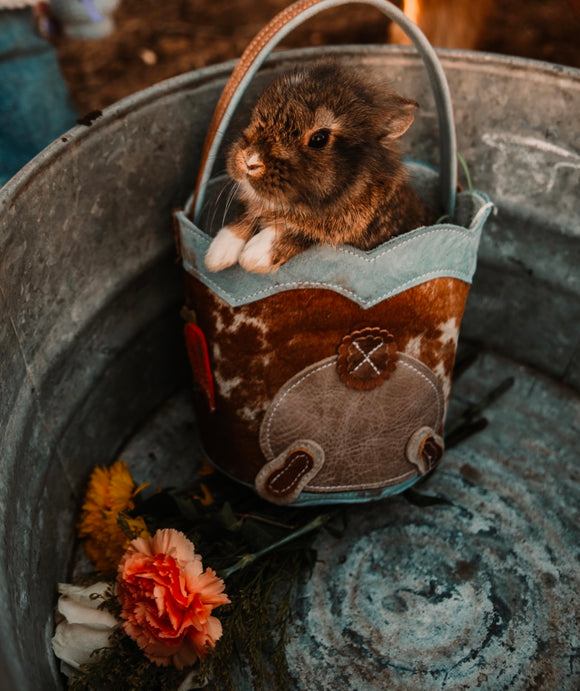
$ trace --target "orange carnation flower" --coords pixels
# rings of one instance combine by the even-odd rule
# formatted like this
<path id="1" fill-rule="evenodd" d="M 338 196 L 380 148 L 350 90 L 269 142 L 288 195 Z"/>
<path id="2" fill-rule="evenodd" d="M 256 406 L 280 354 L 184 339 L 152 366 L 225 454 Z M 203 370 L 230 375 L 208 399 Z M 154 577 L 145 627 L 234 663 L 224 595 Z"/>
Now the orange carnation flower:
<path id="1" fill-rule="evenodd" d="M 230 602 L 224 591 L 225 584 L 210 567 L 204 571 L 200 555 L 196 554 L 193 543 L 182 533 L 173 529 L 157 530 L 153 537 L 140 537 L 131 542 L 119 565 L 118 574 L 118 596 L 122 607 L 123 631 L 135 640 L 148 659 L 159 665 L 173 665 L 179 669 L 192 665 L 210 649 L 222 635 L 221 622 L 211 614 L 214 608 Z"/>
<path id="2" fill-rule="evenodd" d="M 85 544 L 87 555 L 94 563 L 97 571 L 106 573 L 115 571 L 120 559 L 130 541 L 118 524 L 120 514 L 133 510 L 135 506 L 133 499 L 144 486 L 136 487 L 125 460 L 121 460 L 108 467 L 96 467 L 91 475 L 86 493 L 78 528 L 79 537 L 86 539 Z M 125 523 L 134 535 L 141 535 L 148 532 L 143 518 L 124 516 Z"/>

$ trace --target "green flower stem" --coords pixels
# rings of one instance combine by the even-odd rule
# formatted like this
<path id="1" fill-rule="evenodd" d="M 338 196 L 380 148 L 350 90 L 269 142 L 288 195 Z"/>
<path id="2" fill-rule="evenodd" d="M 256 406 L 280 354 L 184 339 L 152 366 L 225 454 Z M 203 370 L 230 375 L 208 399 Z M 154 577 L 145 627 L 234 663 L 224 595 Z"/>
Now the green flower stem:
<path id="1" fill-rule="evenodd" d="M 467 182 L 469 192 L 472 193 L 473 191 L 473 187 L 470 174 L 469 169 L 466 162 L 464 156 L 459 152 L 457 152 L 457 157 L 463 169 Z"/>
<path id="2" fill-rule="evenodd" d="M 244 568 L 269 553 L 291 542 L 297 538 L 307 534 L 318 529 L 327 523 L 334 515 L 334 513 L 325 513 L 318 516 L 303 526 L 258 552 L 245 554 L 235 563 L 231 566 L 218 572 L 218 574 L 221 578 L 226 579 L 234 573 Z"/>
<path id="3" fill-rule="evenodd" d="M 282 522 L 273 520 L 257 514 L 247 513 L 236 513 L 235 515 L 241 520 L 245 520 L 249 519 L 269 525 L 276 527 L 283 528 L 289 528 L 289 526 Z"/>

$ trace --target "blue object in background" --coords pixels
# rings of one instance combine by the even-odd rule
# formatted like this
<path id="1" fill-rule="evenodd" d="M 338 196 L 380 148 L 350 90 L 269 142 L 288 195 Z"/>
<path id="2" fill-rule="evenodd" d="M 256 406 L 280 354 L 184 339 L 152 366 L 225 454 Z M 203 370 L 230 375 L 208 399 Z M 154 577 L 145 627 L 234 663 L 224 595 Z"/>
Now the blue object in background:
<path id="1" fill-rule="evenodd" d="M 13 175 L 46 146 L 74 125 L 78 115 L 62 76 L 53 46 L 38 34 L 32 9 L 0 11 L 0 186 L 4 185 Z"/>

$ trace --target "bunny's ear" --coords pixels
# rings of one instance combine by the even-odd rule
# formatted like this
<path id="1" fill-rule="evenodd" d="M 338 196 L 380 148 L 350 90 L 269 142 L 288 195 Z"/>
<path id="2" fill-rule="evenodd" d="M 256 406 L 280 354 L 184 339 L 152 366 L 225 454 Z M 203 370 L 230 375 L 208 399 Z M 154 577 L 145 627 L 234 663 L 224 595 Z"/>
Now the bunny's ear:
<path id="1" fill-rule="evenodd" d="M 392 95 L 390 104 L 385 117 L 385 130 L 381 139 L 386 143 L 402 136 L 411 125 L 414 120 L 414 115 L 415 111 L 419 106 L 417 102 L 411 99 L 396 95 Z"/>

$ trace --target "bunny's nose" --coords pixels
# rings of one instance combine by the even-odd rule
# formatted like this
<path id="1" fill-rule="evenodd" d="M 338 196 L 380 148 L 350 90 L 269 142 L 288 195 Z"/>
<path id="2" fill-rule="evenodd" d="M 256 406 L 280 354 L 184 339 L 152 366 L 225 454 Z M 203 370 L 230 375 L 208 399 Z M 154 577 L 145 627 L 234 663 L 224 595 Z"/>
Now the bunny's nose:
<path id="1" fill-rule="evenodd" d="M 264 168 L 264 164 L 261 159 L 258 153 L 253 153 L 246 157 L 246 168 L 248 176 L 256 176 L 261 174 Z"/>

